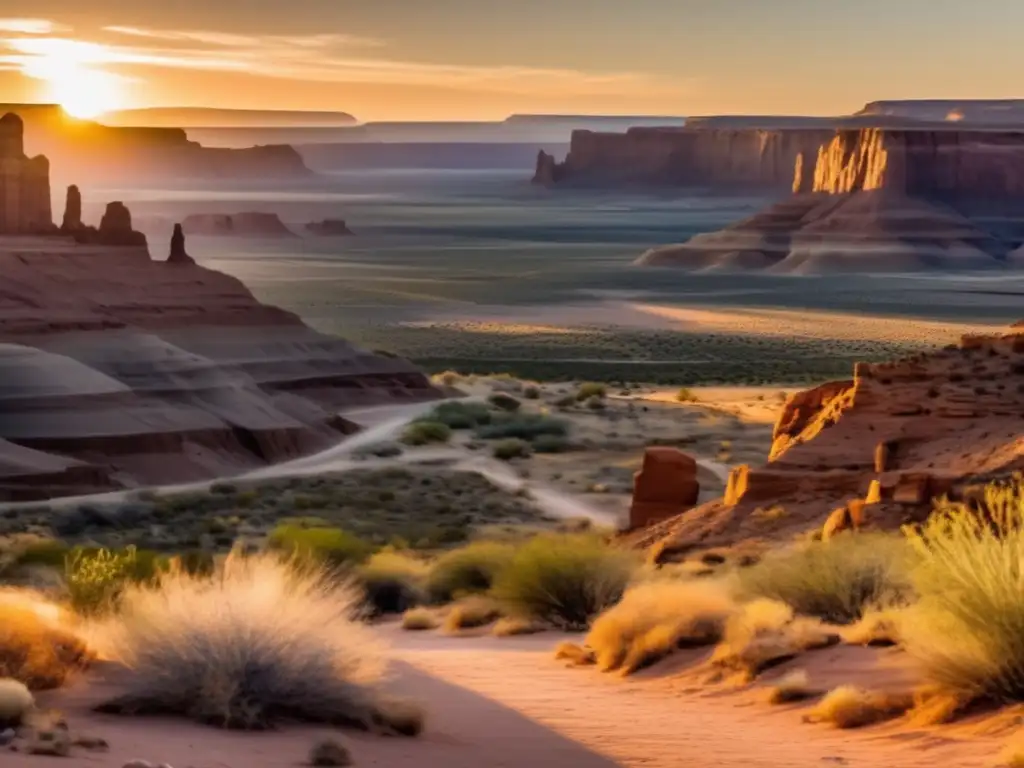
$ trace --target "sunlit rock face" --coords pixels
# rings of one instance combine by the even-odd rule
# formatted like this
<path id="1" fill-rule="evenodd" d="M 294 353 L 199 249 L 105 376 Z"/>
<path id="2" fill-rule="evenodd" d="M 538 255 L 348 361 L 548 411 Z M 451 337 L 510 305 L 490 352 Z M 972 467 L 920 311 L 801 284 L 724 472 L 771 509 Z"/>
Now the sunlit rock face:
<path id="1" fill-rule="evenodd" d="M 1024 266 L 1024 215 L 1017 204 L 1024 192 L 1024 133 L 944 129 L 918 130 L 872 128 L 837 131 L 812 154 L 801 152 L 795 159 L 792 175 L 793 195 L 742 221 L 716 232 L 700 234 L 683 244 L 657 247 L 643 254 L 636 263 L 646 266 L 679 267 L 694 270 L 742 271 L 761 270 L 783 273 L 949 271 L 1016 269 Z"/>
<path id="2" fill-rule="evenodd" d="M 49 161 L 43 156 L 28 158 L 24 152 L 24 129 L 22 121 L 17 115 L 9 113 L 0 118 L 0 234 L 40 234 L 50 232 L 53 228 L 49 179 Z"/>

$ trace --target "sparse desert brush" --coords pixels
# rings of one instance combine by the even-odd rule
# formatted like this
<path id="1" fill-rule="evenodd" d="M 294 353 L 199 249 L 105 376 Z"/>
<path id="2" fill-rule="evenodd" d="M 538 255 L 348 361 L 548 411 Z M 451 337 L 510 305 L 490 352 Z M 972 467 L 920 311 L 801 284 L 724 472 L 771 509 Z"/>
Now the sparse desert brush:
<path id="1" fill-rule="evenodd" d="M 840 633 L 844 642 L 854 645 L 878 647 L 893 646 L 899 644 L 899 629 L 907 614 L 905 608 L 878 608 L 868 610 L 860 620 L 850 626 L 842 628 Z"/>
<path id="2" fill-rule="evenodd" d="M 102 711 L 121 714 L 182 715 L 217 727 L 262 730 L 284 719 L 360 727 L 413 735 L 421 729 L 422 715 L 404 703 L 383 698 L 378 688 L 385 668 L 380 639 L 353 618 L 361 608 L 362 597 L 358 589 L 314 568 L 297 568 L 270 553 L 249 557 L 231 555 L 212 578 L 195 577 L 179 570 L 163 574 L 155 584 L 129 586 L 122 595 L 119 610 L 95 630 L 103 652 L 127 668 L 123 694 L 101 706 Z"/>
<path id="3" fill-rule="evenodd" d="M 451 437 L 451 427 L 439 421 L 415 421 L 408 425 L 401 436 L 401 442 L 414 447 L 437 443 L 447 443 Z"/>
<path id="4" fill-rule="evenodd" d="M 746 596 L 776 600 L 790 605 L 797 613 L 840 624 L 857 621 L 870 606 L 906 600 L 909 590 L 909 568 L 913 556 L 905 540 L 897 536 L 850 533 L 825 541 L 815 541 L 765 557 L 757 564 L 739 573 L 741 593 Z"/>
<path id="5" fill-rule="evenodd" d="M 840 729 L 850 729 L 864 727 L 900 717 L 910 710 L 914 703 L 912 694 L 865 690 L 854 686 L 841 686 L 828 693 L 805 718 L 809 722 L 829 723 Z"/>
<path id="6" fill-rule="evenodd" d="M 941 503 L 921 531 L 909 533 L 920 559 L 912 574 L 919 601 L 909 608 L 900 628 L 901 645 L 919 663 L 929 680 L 965 701 L 987 699 L 1002 702 L 1024 702 L 1024 601 L 1021 597 L 1021 573 L 1024 562 L 1024 481 L 1018 479 L 1012 484 L 987 488 L 982 510 L 947 502 Z"/>
<path id="7" fill-rule="evenodd" d="M 551 454 L 568 452 L 573 447 L 566 437 L 555 435 L 540 435 L 532 440 L 531 445 L 533 452 L 540 454 Z"/>
<path id="8" fill-rule="evenodd" d="M 487 404 L 474 401 L 457 400 L 442 403 L 435 408 L 425 417 L 419 421 L 428 423 L 432 422 L 443 424 L 452 430 L 460 430 L 471 429 L 491 422 L 493 414 L 491 409 Z"/>
<path id="9" fill-rule="evenodd" d="M 697 402 L 700 400 L 695 393 L 690 389 L 686 387 L 682 387 L 676 394 L 676 401 L 683 403 L 690 403 Z"/>
<path id="10" fill-rule="evenodd" d="M 418 607 L 406 610 L 402 617 L 402 628 L 411 631 L 424 631 L 436 629 L 440 626 L 441 622 L 436 612 L 430 608 L 422 607 Z"/>
<path id="11" fill-rule="evenodd" d="M 532 453 L 531 444 L 521 439 L 515 438 L 501 440 L 501 441 L 495 444 L 492 450 L 492 455 L 496 458 L 503 461 L 508 461 L 518 458 L 528 458 Z"/>
<path id="12" fill-rule="evenodd" d="M 569 431 L 569 425 L 566 421 L 541 414 L 499 414 L 500 418 L 496 417 L 492 423 L 479 427 L 476 431 L 476 435 L 481 439 L 504 439 L 515 438 L 528 441 L 535 439 L 542 435 L 566 436 Z"/>
<path id="13" fill-rule="evenodd" d="M 780 678 L 769 690 L 767 701 L 773 705 L 780 705 L 804 701 L 819 694 L 811 687 L 809 677 L 805 670 L 795 670 Z"/>
<path id="14" fill-rule="evenodd" d="M 430 567 L 423 561 L 398 552 L 383 551 L 374 555 L 356 571 L 357 580 L 364 592 L 367 604 L 374 615 L 400 613 L 417 605 L 425 599 L 424 583 Z"/>
<path id="15" fill-rule="evenodd" d="M 492 393 L 488 398 L 488 402 L 495 407 L 503 411 L 510 412 L 514 412 L 519 410 L 521 406 L 521 402 L 516 398 L 511 395 L 501 392 Z"/>
<path id="16" fill-rule="evenodd" d="M 498 620 L 494 625 L 492 630 L 492 634 L 497 637 L 506 637 L 538 634 L 546 631 L 548 628 L 539 622 L 533 620 L 516 617 L 505 617 Z"/>
<path id="17" fill-rule="evenodd" d="M 752 680 L 763 671 L 792 659 L 805 651 L 827 647 L 839 642 L 839 637 L 815 619 L 795 616 L 791 607 L 778 601 L 760 599 L 744 605 L 730 616 L 726 622 L 722 640 L 715 649 L 711 659 L 711 665 L 739 673 L 746 680 Z"/>
<path id="18" fill-rule="evenodd" d="M 492 599 L 479 595 L 475 595 L 463 599 L 451 606 L 442 623 L 443 632 L 454 634 L 467 629 L 473 629 L 489 625 L 498 620 L 502 614 L 501 606 Z"/>
<path id="19" fill-rule="evenodd" d="M 434 603 L 446 603 L 458 597 L 471 594 L 488 592 L 491 588 L 498 574 L 511 562 L 514 551 L 511 545 L 495 542 L 475 542 L 444 554 L 433 564 L 427 577 L 426 587 L 429 600 Z"/>
<path id="20" fill-rule="evenodd" d="M 574 666 L 586 666 L 596 664 L 596 655 L 593 650 L 570 642 L 562 642 L 556 647 L 554 655 L 556 660 L 567 661 Z"/>
<path id="21" fill-rule="evenodd" d="M 9 678 L 0 677 L 0 728 L 16 727 L 22 723 L 35 707 L 34 697 L 27 687 L 20 681 Z"/>
<path id="22" fill-rule="evenodd" d="M 19 681 L 35 691 L 61 687 L 71 675 L 87 666 L 92 656 L 84 643 L 71 629 L 64 626 L 64 617 L 59 608 L 39 595 L 26 591 L 0 593 L 0 678 L 9 678 Z"/>
<path id="23" fill-rule="evenodd" d="M 662 580 L 643 583 L 627 591 L 622 600 L 596 618 L 585 642 L 594 650 L 599 667 L 604 671 L 619 670 L 627 674 L 647 666 L 683 646 L 713 645 L 721 638 L 726 620 L 737 609 L 725 586 L 714 582 L 691 582 L 676 580 Z"/>
<path id="24" fill-rule="evenodd" d="M 594 397 L 599 398 L 603 398 L 607 396 L 607 387 L 604 383 L 588 382 L 580 385 L 575 394 L 575 399 L 579 402 L 587 401 Z"/>
<path id="25" fill-rule="evenodd" d="M 121 551 L 105 550 L 76 550 L 67 557 L 65 571 L 65 582 L 72 607 L 79 613 L 85 615 L 98 614 L 113 608 L 120 594 L 129 582 L 154 575 L 152 559 L 148 560 L 150 567 L 148 573 L 143 574 L 144 565 L 140 563 L 139 553 L 133 546 Z"/>
<path id="26" fill-rule="evenodd" d="M 599 536 L 583 534 L 579 535 L 540 535 L 518 547 L 509 563 L 498 575 L 493 588 L 494 595 L 509 607 L 512 614 L 541 621 L 552 626 L 572 631 L 584 631 L 597 615 L 616 603 L 622 596 L 638 564 L 632 553 L 612 547 Z"/>
<path id="27" fill-rule="evenodd" d="M 542 393 L 540 387 L 533 385 L 527 385 L 523 391 L 523 397 L 527 399 L 534 400 L 539 399 Z"/>
<path id="28" fill-rule="evenodd" d="M 314 525 L 310 526 L 297 522 L 280 524 L 269 535 L 267 544 L 270 550 L 281 553 L 297 561 L 317 565 L 321 564 L 337 568 L 346 568 L 362 562 L 371 554 L 372 546 L 356 536 L 341 529 Z"/>

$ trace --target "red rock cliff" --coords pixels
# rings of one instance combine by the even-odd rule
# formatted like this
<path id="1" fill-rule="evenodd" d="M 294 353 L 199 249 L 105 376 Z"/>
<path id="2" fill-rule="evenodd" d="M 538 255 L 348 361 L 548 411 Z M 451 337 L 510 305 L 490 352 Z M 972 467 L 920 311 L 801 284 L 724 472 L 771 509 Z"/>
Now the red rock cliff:
<path id="1" fill-rule="evenodd" d="M 785 189 L 793 183 L 795 165 L 800 155 L 816 156 L 820 146 L 829 140 L 834 132 L 827 129 L 781 129 L 775 130 L 741 129 L 634 128 L 622 134 L 575 131 L 572 135 L 570 151 L 564 162 L 555 164 L 544 152 L 539 158 L 535 182 L 548 184 L 562 182 L 585 184 L 626 183 Z"/>

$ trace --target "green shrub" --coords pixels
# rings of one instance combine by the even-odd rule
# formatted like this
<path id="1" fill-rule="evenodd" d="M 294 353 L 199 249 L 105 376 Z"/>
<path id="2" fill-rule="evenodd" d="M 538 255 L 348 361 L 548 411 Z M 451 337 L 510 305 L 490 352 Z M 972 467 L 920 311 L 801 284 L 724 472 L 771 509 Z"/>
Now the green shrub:
<path id="1" fill-rule="evenodd" d="M 592 382 L 588 382 L 580 385 L 576 392 L 575 399 L 580 402 L 586 401 L 593 397 L 604 398 L 607 396 L 607 388 L 605 384 Z"/>
<path id="2" fill-rule="evenodd" d="M 347 567 L 363 562 L 371 554 L 372 546 L 356 536 L 338 528 L 320 527 L 308 527 L 285 523 L 277 526 L 271 533 L 268 540 L 268 547 L 272 550 L 284 553 L 301 561 L 319 563 L 333 567 Z"/>
<path id="3" fill-rule="evenodd" d="M 490 423 L 492 416 L 492 412 L 486 404 L 477 402 L 459 400 L 443 403 L 434 408 L 428 415 L 419 420 L 423 422 L 435 422 L 443 424 L 453 430 L 471 429 L 481 425 Z"/>
<path id="4" fill-rule="evenodd" d="M 500 460 L 507 461 L 518 458 L 528 458 L 532 452 L 529 442 L 516 438 L 512 438 L 501 441 L 494 445 L 492 452 L 493 456 Z"/>
<path id="5" fill-rule="evenodd" d="M 547 454 L 562 453 L 571 450 L 571 444 L 565 437 L 557 435 L 538 435 L 531 443 L 533 451 L 540 454 Z"/>
<path id="6" fill-rule="evenodd" d="M 605 400 L 595 396 L 588 399 L 585 404 L 588 409 L 597 411 L 598 410 L 605 410 L 607 406 Z"/>
<path id="7" fill-rule="evenodd" d="M 541 391 L 539 387 L 535 385 L 529 385 L 524 388 L 523 393 L 524 398 L 531 400 L 535 400 L 539 399 L 541 395 Z"/>
<path id="8" fill-rule="evenodd" d="M 567 436 L 570 427 L 566 421 L 539 414 L 523 414 L 496 419 L 492 424 L 478 428 L 475 435 L 482 439 L 494 439 L 517 438 L 524 440 L 531 440 L 541 435 Z"/>
<path id="9" fill-rule="evenodd" d="M 510 563 L 498 574 L 492 593 L 509 607 L 511 614 L 533 619 L 570 631 L 583 631 L 589 626 L 594 617 L 620 600 L 637 565 L 632 553 L 614 548 L 598 537 L 585 535 L 546 535 L 536 537 L 522 545 L 516 552 Z"/>
<path id="10" fill-rule="evenodd" d="M 129 583 L 140 580 L 140 567 L 137 550 L 132 546 L 120 551 L 101 549 L 95 550 L 79 549 L 72 552 L 67 559 L 65 569 L 65 581 L 72 608 L 82 615 L 96 615 L 113 609 L 120 595 Z"/>
<path id="11" fill-rule="evenodd" d="M 903 602 L 908 598 L 910 591 L 908 571 L 913 552 L 902 537 L 878 534 L 844 534 L 825 541 L 814 542 L 766 557 L 755 565 L 739 572 L 741 592 L 747 598 L 767 598 L 787 604 L 799 614 L 816 617 L 829 622 L 846 624 L 859 620 L 867 609 L 881 605 Z"/>
<path id="12" fill-rule="evenodd" d="M 493 542 L 476 542 L 442 555 L 433 565 L 427 578 L 427 593 L 430 600 L 435 603 L 447 603 L 454 599 L 465 595 L 483 593 L 490 590 L 497 576 L 511 561 L 514 550 L 509 545 Z"/>
<path id="13" fill-rule="evenodd" d="M 453 605 L 445 617 L 442 626 L 443 631 L 450 634 L 456 633 L 462 630 L 482 627 L 493 623 L 502 617 L 501 607 L 492 599 L 477 594 L 463 599 Z"/>
<path id="14" fill-rule="evenodd" d="M 699 399 L 695 393 L 689 388 L 683 387 L 678 392 L 676 396 L 676 401 L 683 403 L 699 402 Z"/>
<path id="15" fill-rule="evenodd" d="M 489 396 L 488 401 L 495 407 L 507 412 L 514 412 L 519 410 L 521 406 L 521 402 L 513 396 L 503 393 L 498 392 Z"/>
<path id="16" fill-rule="evenodd" d="M 70 553 L 70 548 L 62 541 L 51 539 L 41 539 L 28 543 L 18 551 L 11 566 L 40 566 L 56 568 L 63 568 Z"/>
<path id="17" fill-rule="evenodd" d="M 424 601 L 424 590 L 423 585 L 428 569 L 425 563 L 397 552 L 383 551 L 372 556 L 367 563 L 359 568 L 358 579 L 366 597 L 366 603 L 373 615 L 402 613 Z"/>
<path id="18" fill-rule="evenodd" d="M 407 426 L 401 437 L 401 442 L 411 446 L 421 446 L 434 443 L 445 443 L 451 438 L 451 428 L 443 423 L 435 421 L 417 421 Z"/>
<path id="19" fill-rule="evenodd" d="M 568 395 L 562 397 L 555 401 L 555 406 L 560 409 L 566 409 L 571 408 L 576 405 L 577 401 L 574 395 Z"/>
<path id="20" fill-rule="evenodd" d="M 930 680 L 966 701 L 983 698 L 1004 702 L 1024 701 L 1024 599 L 1020 583 L 1024 569 L 1024 481 L 1019 479 L 1012 484 L 989 486 L 980 511 L 963 504 L 943 503 L 919 533 L 911 533 L 911 541 L 920 558 L 911 575 L 920 600 L 908 610 L 900 624 L 900 641 L 908 653 L 917 660 Z"/>

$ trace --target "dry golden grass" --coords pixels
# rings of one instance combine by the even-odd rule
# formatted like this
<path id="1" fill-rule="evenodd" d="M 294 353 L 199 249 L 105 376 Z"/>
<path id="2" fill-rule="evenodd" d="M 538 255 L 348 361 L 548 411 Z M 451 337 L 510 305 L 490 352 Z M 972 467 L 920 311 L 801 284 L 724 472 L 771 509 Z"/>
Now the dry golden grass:
<path id="1" fill-rule="evenodd" d="M 628 674 L 654 663 L 681 646 L 713 645 L 721 638 L 727 620 L 736 608 L 726 588 L 720 582 L 663 580 L 644 583 L 629 590 L 620 602 L 598 617 L 587 636 L 586 642 L 595 652 L 598 664 L 603 671 L 618 670 Z"/>
<path id="2" fill-rule="evenodd" d="M 851 645 L 878 647 L 893 646 L 899 644 L 899 627 L 905 615 L 904 609 L 895 608 L 869 610 L 857 623 L 840 629 L 840 634 L 844 642 Z"/>
<path id="3" fill-rule="evenodd" d="M 1024 768 L 1024 739 L 1020 736 L 1015 736 L 1009 740 L 999 755 L 999 764 L 1005 768 Z"/>
<path id="4" fill-rule="evenodd" d="M 908 694 L 872 691 L 852 686 L 842 686 L 829 692 L 805 718 L 809 722 L 829 723 L 840 729 L 860 728 L 900 717 L 910 710 L 914 704 L 912 695 Z"/>
<path id="5" fill-rule="evenodd" d="M 555 650 L 555 659 L 567 661 L 574 666 L 587 666 L 597 663 L 597 657 L 593 650 L 581 646 L 570 642 L 562 642 Z"/>
<path id="6" fill-rule="evenodd" d="M 402 620 L 402 628 L 411 631 L 425 631 L 437 629 L 441 625 L 441 621 L 434 610 L 422 607 L 407 610 L 403 615 Z"/>
<path id="7" fill-rule="evenodd" d="M 472 596 L 463 599 L 451 606 L 442 623 L 442 628 L 445 633 L 456 634 L 463 630 L 483 627 L 492 624 L 502 616 L 500 606 L 493 600 L 483 596 Z"/>
<path id="8" fill-rule="evenodd" d="M 811 687 L 808 674 L 805 670 L 796 670 L 787 674 L 769 689 L 767 700 L 771 705 L 781 705 L 803 701 L 816 696 L 819 692 Z"/>
<path id="9" fill-rule="evenodd" d="M 546 631 L 547 628 L 542 624 L 533 620 L 514 617 L 507 617 L 498 620 L 491 631 L 493 635 L 499 637 L 505 637 L 538 634 Z"/>
<path id="10" fill-rule="evenodd" d="M 804 617 L 795 617 L 792 607 L 779 602 L 768 600 L 758 600 L 743 606 L 726 621 L 723 639 L 716 648 L 711 660 L 713 666 L 738 672 L 747 680 L 752 680 L 763 671 L 796 657 L 803 652 L 828 647 L 840 641 L 830 628 L 815 620 Z"/>
<path id="11" fill-rule="evenodd" d="M 62 628 L 57 621 L 59 610 L 50 603 L 26 593 L 18 595 L 18 599 L 6 600 L 13 594 L 8 593 L 0 599 L 0 678 L 12 678 L 23 683 L 33 690 L 42 690 L 61 687 L 71 675 L 87 666 L 92 657 L 85 643 L 70 631 Z"/>
<path id="12" fill-rule="evenodd" d="M 118 612 L 96 628 L 101 652 L 126 666 L 125 693 L 101 708 L 110 713 L 180 715 L 222 728 L 265 729 L 281 721 L 306 721 L 414 735 L 422 728 L 422 712 L 414 706 L 385 697 L 379 688 L 386 666 L 380 638 L 356 620 L 364 601 L 360 589 L 312 567 L 299 568 L 273 554 L 251 557 L 230 556 L 211 577 L 197 576 L 176 570 L 162 575 L 153 585 L 129 585 L 122 594 Z"/>

